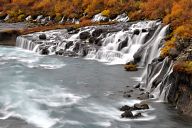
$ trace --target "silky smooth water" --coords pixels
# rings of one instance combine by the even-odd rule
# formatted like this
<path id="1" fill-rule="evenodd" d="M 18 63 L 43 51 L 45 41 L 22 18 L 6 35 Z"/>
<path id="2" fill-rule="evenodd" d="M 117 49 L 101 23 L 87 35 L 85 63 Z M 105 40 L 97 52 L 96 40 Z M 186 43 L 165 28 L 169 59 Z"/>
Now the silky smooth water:
<path id="1" fill-rule="evenodd" d="M 151 109 L 145 112 L 143 118 L 133 120 L 127 119 L 123 119 L 120 117 L 121 113 L 118 108 L 125 104 L 132 105 L 140 101 L 132 99 L 124 99 L 120 93 L 123 88 L 128 85 L 131 86 L 136 84 L 133 77 L 139 77 L 142 71 L 134 72 L 125 72 L 121 65 L 111 66 L 103 64 L 99 62 L 87 60 L 80 58 L 70 58 L 54 56 L 43 56 L 21 49 L 13 47 L 5 47 L 1 46 L 0 49 L 0 128 L 78 128 L 155 128 L 153 127 L 161 128 L 192 128 L 192 119 L 186 118 L 177 114 L 174 108 L 162 103 L 151 102 Z"/>

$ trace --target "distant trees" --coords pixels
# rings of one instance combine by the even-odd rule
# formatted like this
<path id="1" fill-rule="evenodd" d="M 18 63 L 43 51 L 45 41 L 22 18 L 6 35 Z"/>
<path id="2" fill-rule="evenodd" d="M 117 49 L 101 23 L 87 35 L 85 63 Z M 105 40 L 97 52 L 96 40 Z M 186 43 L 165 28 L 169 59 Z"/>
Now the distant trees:
<path id="1" fill-rule="evenodd" d="M 70 18 L 78 18 L 87 22 L 96 14 L 99 13 L 110 18 L 113 18 L 119 14 L 124 12 L 128 14 L 131 20 L 150 19 L 163 19 L 164 24 L 170 24 L 174 30 L 173 35 L 177 35 L 181 37 L 188 37 L 188 38 L 192 36 L 191 32 L 192 20 L 192 0 L 0 0 L 0 11 L 4 11 L 0 15 L 9 14 L 13 19 L 17 21 L 17 20 L 22 21 L 26 15 L 30 15 L 35 16 L 39 15 L 50 16 L 55 17 L 58 21 L 64 16 Z"/>

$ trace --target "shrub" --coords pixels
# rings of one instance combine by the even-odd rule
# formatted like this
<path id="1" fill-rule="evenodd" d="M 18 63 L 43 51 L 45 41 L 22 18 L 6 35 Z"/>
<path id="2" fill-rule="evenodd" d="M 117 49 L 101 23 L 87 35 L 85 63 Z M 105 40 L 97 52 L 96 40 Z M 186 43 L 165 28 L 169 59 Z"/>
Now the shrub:
<path id="1" fill-rule="evenodd" d="M 101 12 L 101 15 L 106 17 L 110 17 L 110 10 L 105 10 Z"/>

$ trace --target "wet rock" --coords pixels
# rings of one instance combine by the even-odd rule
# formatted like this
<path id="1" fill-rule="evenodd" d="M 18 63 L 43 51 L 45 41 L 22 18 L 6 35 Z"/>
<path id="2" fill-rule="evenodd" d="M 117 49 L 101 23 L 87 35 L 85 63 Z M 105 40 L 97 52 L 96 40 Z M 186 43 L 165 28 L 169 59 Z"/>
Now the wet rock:
<path id="1" fill-rule="evenodd" d="M 130 98 L 132 96 L 129 94 L 124 94 L 123 96 L 127 98 Z"/>
<path id="2" fill-rule="evenodd" d="M 39 34 L 39 39 L 42 40 L 46 40 L 46 35 L 45 34 L 41 34 L 40 36 Z"/>
<path id="3" fill-rule="evenodd" d="M 137 30 L 134 30 L 133 34 L 135 35 L 139 35 L 140 34 L 140 30 L 139 29 L 135 29 Z"/>
<path id="4" fill-rule="evenodd" d="M 147 31 L 146 29 L 142 29 L 143 34 L 144 32 L 148 32 Z"/>
<path id="5" fill-rule="evenodd" d="M 149 109 L 149 108 L 148 104 L 144 103 L 139 103 L 141 104 L 135 104 L 133 108 L 135 110 L 142 110 Z"/>
<path id="6" fill-rule="evenodd" d="M 76 34 L 81 30 L 78 29 L 74 29 L 76 30 L 73 30 L 67 33 L 72 34 Z"/>
<path id="7" fill-rule="evenodd" d="M 76 30 L 76 28 L 72 27 L 68 27 L 66 28 L 68 33 L 69 32 Z"/>
<path id="8" fill-rule="evenodd" d="M 61 50 L 55 52 L 56 55 L 63 55 L 65 51 L 63 49 L 59 49 Z"/>
<path id="9" fill-rule="evenodd" d="M 118 110 L 123 111 L 128 111 L 132 110 L 132 107 L 128 106 L 129 105 L 125 105 L 123 106 Z"/>
<path id="10" fill-rule="evenodd" d="M 43 55 L 48 55 L 49 53 L 49 52 L 48 48 L 44 47 L 43 50 L 42 48 L 40 53 Z"/>
<path id="11" fill-rule="evenodd" d="M 150 94 L 148 92 L 146 93 L 141 93 L 138 99 L 143 100 L 145 100 L 150 98 Z"/>
<path id="12" fill-rule="evenodd" d="M 128 38 L 127 38 L 121 42 L 120 43 L 118 47 L 118 51 L 119 51 L 128 45 Z"/>
<path id="13" fill-rule="evenodd" d="M 133 118 L 134 117 L 132 112 L 128 110 L 125 111 L 125 112 L 121 114 L 121 117 L 124 118 Z"/>
<path id="14" fill-rule="evenodd" d="M 84 32 L 80 33 L 80 39 L 85 40 L 89 38 L 90 37 L 90 33 L 88 32 Z"/>
<path id="15" fill-rule="evenodd" d="M 73 44 L 73 41 L 70 41 L 66 44 L 65 49 L 69 49 Z"/>
<path id="16" fill-rule="evenodd" d="M 95 41 L 95 45 L 100 46 L 98 47 L 102 46 L 102 42 L 101 39 L 96 39 Z"/>
<path id="17" fill-rule="evenodd" d="M 98 37 L 102 34 L 103 30 L 101 29 L 97 29 L 93 31 L 92 34 L 93 37 Z"/>
<path id="18" fill-rule="evenodd" d="M 141 84 L 139 82 L 138 84 L 133 87 L 135 88 L 140 88 Z"/>
<path id="19" fill-rule="evenodd" d="M 134 115 L 134 118 L 138 118 L 142 117 L 142 114 L 140 113 L 138 113 Z"/>
<path id="20" fill-rule="evenodd" d="M 90 45 L 91 44 L 94 44 L 96 39 L 94 38 L 96 37 L 91 37 L 89 40 Z"/>
<path id="21" fill-rule="evenodd" d="M 74 47 L 73 51 L 77 53 L 79 51 L 80 47 L 80 43 L 78 42 L 77 42 Z"/>
<path id="22" fill-rule="evenodd" d="M 78 54 L 72 51 L 65 51 L 63 55 L 63 56 L 74 57 L 78 56 Z"/>

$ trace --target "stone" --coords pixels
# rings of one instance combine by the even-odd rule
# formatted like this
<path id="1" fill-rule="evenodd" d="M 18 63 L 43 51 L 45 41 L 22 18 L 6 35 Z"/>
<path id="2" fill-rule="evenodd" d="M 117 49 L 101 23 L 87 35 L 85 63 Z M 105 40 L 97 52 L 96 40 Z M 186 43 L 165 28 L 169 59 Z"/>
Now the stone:
<path id="1" fill-rule="evenodd" d="M 97 29 L 93 31 L 92 34 L 93 37 L 98 37 L 102 34 L 103 30 L 101 29 Z"/>
<path id="2" fill-rule="evenodd" d="M 84 32 L 80 33 L 80 39 L 85 40 L 89 38 L 90 37 L 90 33 L 88 32 Z"/>
<path id="3" fill-rule="evenodd" d="M 140 34 L 140 30 L 139 29 L 135 29 L 137 30 L 134 30 L 133 34 L 135 35 L 139 35 Z"/>
<path id="4" fill-rule="evenodd" d="M 39 34 L 39 39 L 42 40 L 46 40 L 46 35 L 45 34 L 41 34 L 40 36 Z"/>
<path id="5" fill-rule="evenodd" d="M 126 39 L 120 42 L 118 47 L 118 51 L 122 50 L 122 49 L 128 45 L 128 38 L 126 38 Z"/>
<path id="6" fill-rule="evenodd" d="M 139 103 L 141 104 L 134 104 L 134 105 L 133 109 L 136 110 L 142 110 L 149 109 L 149 108 L 148 104 L 144 103 Z"/>
<path id="7" fill-rule="evenodd" d="M 66 46 L 65 44 L 65 49 L 69 49 L 73 44 L 73 41 L 68 41 L 70 42 L 67 42 Z"/>
<path id="8" fill-rule="evenodd" d="M 124 118 L 133 118 L 134 117 L 132 112 L 127 110 L 125 112 L 121 114 L 121 117 Z"/>
<path id="9" fill-rule="evenodd" d="M 141 86 L 139 82 L 138 84 L 133 87 L 136 88 L 141 88 L 139 87 Z"/>
<path id="10" fill-rule="evenodd" d="M 41 49 L 41 54 L 44 55 L 48 55 L 49 53 L 49 52 L 48 48 L 44 47 L 46 48 Z"/>
<path id="11" fill-rule="evenodd" d="M 144 32 L 148 32 L 147 31 L 146 29 L 142 29 L 143 34 Z"/>
<path id="12" fill-rule="evenodd" d="M 134 115 L 134 118 L 137 118 L 142 117 L 142 114 L 140 113 L 138 113 Z"/>
<path id="13" fill-rule="evenodd" d="M 132 107 L 128 106 L 129 105 L 125 105 L 123 106 L 118 110 L 123 111 L 127 111 L 132 110 Z"/>

